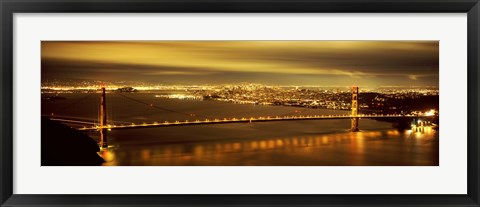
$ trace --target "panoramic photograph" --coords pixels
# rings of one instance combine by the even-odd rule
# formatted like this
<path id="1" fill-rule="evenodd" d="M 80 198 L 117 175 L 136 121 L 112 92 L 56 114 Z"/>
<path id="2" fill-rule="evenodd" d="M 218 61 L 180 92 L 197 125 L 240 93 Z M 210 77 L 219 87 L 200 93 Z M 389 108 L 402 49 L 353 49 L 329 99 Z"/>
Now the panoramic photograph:
<path id="1" fill-rule="evenodd" d="M 439 166 L 439 41 L 245 41 L 241 40 L 223 41 L 41 41 L 41 166 Z"/>

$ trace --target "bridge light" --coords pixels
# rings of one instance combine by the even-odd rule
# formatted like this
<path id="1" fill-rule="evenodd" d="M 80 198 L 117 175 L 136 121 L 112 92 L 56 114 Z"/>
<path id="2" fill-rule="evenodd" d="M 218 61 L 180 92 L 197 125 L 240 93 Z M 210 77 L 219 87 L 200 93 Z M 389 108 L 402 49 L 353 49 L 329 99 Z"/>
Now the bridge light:
<path id="1" fill-rule="evenodd" d="M 432 109 L 424 114 L 426 115 L 424 116 L 434 116 L 435 115 L 435 111 L 436 110 Z"/>

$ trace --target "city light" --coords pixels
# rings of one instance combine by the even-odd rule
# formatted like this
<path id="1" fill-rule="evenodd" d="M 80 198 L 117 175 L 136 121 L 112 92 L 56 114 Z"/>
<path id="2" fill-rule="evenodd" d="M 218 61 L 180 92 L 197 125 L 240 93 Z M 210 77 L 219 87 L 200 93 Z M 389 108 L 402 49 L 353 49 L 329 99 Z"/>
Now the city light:
<path id="1" fill-rule="evenodd" d="M 105 165 L 180 165 L 211 166 L 218 165 L 253 166 L 257 165 L 274 166 L 353 166 L 438 165 L 439 112 L 438 41 L 111 41 L 42 41 L 41 68 L 42 77 L 41 84 L 42 146 L 46 140 L 54 144 L 85 141 L 85 144 L 67 144 L 79 153 L 99 149 Z M 62 158 L 71 163 L 57 148 L 52 149 L 53 158 Z"/>
<path id="2" fill-rule="evenodd" d="M 431 111 L 425 112 L 426 117 L 427 116 L 434 116 L 435 114 L 435 110 L 433 109 L 429 110 Z"/>

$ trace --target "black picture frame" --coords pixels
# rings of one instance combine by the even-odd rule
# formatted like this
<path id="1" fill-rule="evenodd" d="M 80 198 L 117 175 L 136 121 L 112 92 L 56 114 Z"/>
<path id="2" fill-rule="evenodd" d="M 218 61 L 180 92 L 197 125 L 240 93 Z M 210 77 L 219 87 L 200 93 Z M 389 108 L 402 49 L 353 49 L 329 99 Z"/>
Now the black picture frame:
<path id="1" fill-rule="evenodd" d="M 0 206 L 137 206 L 141 205 L 156 206 L 290 206 L 363 206 L 379 205 L 414 206 L 480 206 L 479 197 L 479 136 L 480 128 L 478 123 L 479 117 L 479 50 L 480 46 L 479 37 L 480 4 L 478 0 L 345 0 L 185 0 L 87 0 L 83 1 L 51 0 L 0 0 L 1 14 L 1 53 L 0 58 L 1 66 L 0 103 L 1 125 L 0 129 L 1 135 L 0 184 Z M 173 13 L 259 13 L 315 13 L 319 12 L 340 13 L 467 13 L 468 23 L 468 156 L 468 193 L 464 195 L 282 195 L 29 195 L 13 194 L 13 118 L 12 110 L 14 106 L 13 97 L 13 14 L 18 13 L 117 13 L 117 12 L 140 13 L 154 13 L 158 12 Z"/>

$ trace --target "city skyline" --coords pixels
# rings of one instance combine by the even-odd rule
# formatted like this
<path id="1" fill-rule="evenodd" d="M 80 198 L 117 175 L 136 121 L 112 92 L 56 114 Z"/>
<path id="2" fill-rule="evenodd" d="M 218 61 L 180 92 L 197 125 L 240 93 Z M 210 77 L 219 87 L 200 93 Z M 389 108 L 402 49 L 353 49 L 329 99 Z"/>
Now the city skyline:
<path id="1" fill-rule="evenodd" d="M 439 166 L 439 157 L 439 41 L 42 41 L 41 46 L 41 118 L 42 166 Z"/>
<path id="2" fill-rule="evenodd" d="M 110 41 L 106 42 L 92 41 L 42 41 L 42 83 L 48 80 L 101 80 L 107 82 L 132 81 L 164 85 L 182 85 L 223 84 L 245 82 L 251 82 L 272 85 L 325 85 L 344 86 L 358 85 L 372 88 L 384 86 L 438 86 L 438 41 L 432 41 Z"/>

